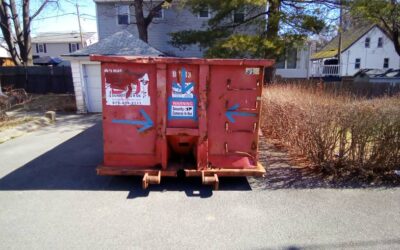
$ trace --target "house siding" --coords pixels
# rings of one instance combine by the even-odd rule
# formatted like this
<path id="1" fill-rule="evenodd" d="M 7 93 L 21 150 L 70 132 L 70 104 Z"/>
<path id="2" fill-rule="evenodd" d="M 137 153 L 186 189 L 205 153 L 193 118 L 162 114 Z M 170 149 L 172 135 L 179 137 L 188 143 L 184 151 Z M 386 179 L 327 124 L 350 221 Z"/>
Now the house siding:
<path id="1" fill-rule="evenodd" d="M 356 58 L 361 58 L 361 63 L 360 68 L 363 69 L 370 68 L 379 69 L 383 69 L 384 58 L 389 58 L 389 68 L 400 68 L 400 56 L 396 53 L 392 40 L 380 29 L 375 27 L 363 36 L 349 48 L 343 52 L 341 57 L 343 66 L 342 71 L 342 76 L 351 76 L 355 74 L 359 69 L 355 69 L 355 62 Z M 365 38 L 370 36 L 370 47 L 365 49 Z M 378 38 L 383 36 L 383 46 L 380 48 L 378 48 Z"/>
<path id="2" fill-rule="evenodd" d="M 83 82 L 82 84 L 81 73 L 81 66 L 80 61 L 75 60 L 71 60 L 71 70 L 72 72 L 75 97 L 76 101 L 77 113 L 86 113 L 87 111 L 84 99 Z"/>
<path id="3" fill-rule="evenodd" d="M 208 19 L 199 18 L 188 10 L 184 9 L 179 9 L 177 5 L 172 5 L 171 8 L 164 10 L 164 19 L 155 19 L 150 25 L 148 29 L 148 41 L 151 46 L 165 53 L 176 56 L 186 57 L 187 56 L 200 57 L 204 54 L 198 46 L 187 46 L 184 51 L 174 47 L 168 42 L 170 39 L 169 33 L 182 30 L 195 29 L 199 30 L 204 28 Z M 126 30 L 135 35 L 138 36 L 137 25 L 132 23 L 135 21 L 134 10 L 133 6 L 130 7 L 130 25 L 118 25 L 116 15 L 116 3 L 97 3 L 98 28 L 99 40 L 103 39 L 121 30 Z"/>
<path id="4" fill-rule="evenodd" d="M 297 53 L 297 57 L 296 68 L 291 69 L 287 68 L 277 68 L 276 71 L 276 75 L 281 77 L 284 78 L 308 78 L 309 76 L 310 51 L 310 49 L 307 45 L 303 47 L 299 47 Z"/>
<path id="5" fill-rule="evenodd" d="M 69 53 L 69 43 L 45 43 L 46 45 L 46 53 L 42 52 L 37 52 L 36 47 L 36 43 L 32 43 L 32 45 L 33 55 L 37 55 L 42 57 L 45 56 L 50 56 L 55 57 L 60 56 L 60 55 Z"/>
<path id="6" fill-rule="evenodd" d="M 64 55 L 70 53 L 69 48 L 69 44 L 72 43 L 79 44 L 80 50 L 81 46 L 79 41 L 73 41 L 71 42 L 63 42 L 65 43 L 57 42 L 49 42 L 51 43 L 42 42 L 36 43 L 38 42 L 32 42 L 32 49 L 33 55 L 42 57 L 45 56 L 60 57 L 58 56 Z M 97 42 L 97 33 L 83 42 L 88 46 L 92 44 Z M 46 44 L 46 53 L 42 52 L 37 52 L 36 48 L 36 44 Z"/>
<path id="7" fill-rule="evenodd" d="M 207 26 L 208 18 L 199 18 L 197 14 L 192 12 L 188 9 L 184 9 L 177 4 L 172 4 L 170 8 L 164 9 L 164 19 L 154 19 L 148 29 L 148 43 L 153 47 L 171 56 L 188 57 L 203 57 L 203 52 L 197 45 L 187 46 L 183 49 L 176 48 L 169 43 L 170 39 L 170 33 L 185 30 L 205 30 Z M 135 20 L 134 11 L 135 11 L 134 6 L 130 6 L 130 25 L 117 25 L 116 4 L 121 2 L 101 3 L 97 1 L 96 6 L 97 15 L 99 40 L 103 39 L 121 30 L 126 30 L 135 35 L 138 36 L 137 26 L 134 24 Z M 237 31 L 241 33 L 254 33 L 255 30 L 247 27 Z M 265 11 L 263 8 L 253 10 L 254 12 L 261 11 Z"/>

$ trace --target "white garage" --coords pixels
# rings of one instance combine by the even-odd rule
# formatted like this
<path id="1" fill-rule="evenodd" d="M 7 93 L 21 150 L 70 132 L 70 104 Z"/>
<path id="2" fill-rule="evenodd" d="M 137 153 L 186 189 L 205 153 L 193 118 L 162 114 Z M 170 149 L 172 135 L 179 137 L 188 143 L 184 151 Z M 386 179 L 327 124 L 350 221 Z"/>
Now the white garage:
<path id="1" fill-rule="evenodd" d="M 76 102 L 78 113 L 97 112 L 102 112 L 101 77 L 101 70 L 100 63 L 90 61 L 89 55 L 93 54 L 100 55 L 140 56 L 163 56 L 163 53 L 145 43 L 132 34 L 126 31 L 120 31 L 111 36 L 104 39 L 95 44 L 89 46 L 83 49 L 64 56 L 63 57 L 71 62 L 71 67 L 75 93 Z"/>
<path id="2" fill-rule="evenodd" d="M 85 85 L 86 99 L 86 103 L 88 111 L 89 112 L 101 112 L 102 110 L 102 96 L 101 83 L 101 78 L 100 65 L 94 64 L 83 64 L 82 66 L 83 72 L 83 76 Z"/>
<path id="3" fill-rule="evenodd" d="M 89 112 L 93 113 L 98 112 L 102 112 L 102 105 L 101 82 L 101 76 L 100 63 L 95 62 L 91 62 L 89 57 L 80 57 L 76 58 L 68 58 L 71 62 L 71 67 L 73 79 L 74 87 L 77 109 L 78 113 L 85 113 Z"/>

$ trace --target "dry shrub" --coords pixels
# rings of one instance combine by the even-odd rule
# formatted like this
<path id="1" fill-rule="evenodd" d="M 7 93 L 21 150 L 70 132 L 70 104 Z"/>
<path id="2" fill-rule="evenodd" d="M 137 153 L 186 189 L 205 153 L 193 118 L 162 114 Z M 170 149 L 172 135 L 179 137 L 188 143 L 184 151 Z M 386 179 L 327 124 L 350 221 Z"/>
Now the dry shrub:
<path id="1" fill-rule="evenodd" d="M 356 98 L 345 94 L 335 96 L 324 92 L 318 88 L 309 88 L 299 85 L 289 85 L 271 85 L 265 89 L 263 99 L 263 129 L 266 134 L 280 140 L 284 144 L 304 155 L 316 165 L 332 173 L 337 173 L 344 170 L 372 175 L 389 171 L 400 168 L 400 97 L 387 97 L 371 99 Z"/>

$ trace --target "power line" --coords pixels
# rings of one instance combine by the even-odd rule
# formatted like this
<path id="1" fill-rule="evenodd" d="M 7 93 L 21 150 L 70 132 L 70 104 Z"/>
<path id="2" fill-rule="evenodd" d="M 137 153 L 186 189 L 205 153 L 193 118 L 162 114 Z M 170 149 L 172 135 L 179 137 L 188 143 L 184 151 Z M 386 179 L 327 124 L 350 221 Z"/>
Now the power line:
<path id="1" fill-rule="evenodd" d="M 70 15 L 74 15 L 77 13 L 64 13 L 66 14 L 62 14 L 53 16 L 50 16 L 38 18 L 33 19 L 36 20 L 34 21 L 41 20 L 54 18 Z"/>
<path id="2" fill-rule="evenodd" d="M 83 13 L 85 14 L 81 14 L 81 16 L 87 16 L 95 18 L 97 17 L 94 15 L 87 14 Z"/>

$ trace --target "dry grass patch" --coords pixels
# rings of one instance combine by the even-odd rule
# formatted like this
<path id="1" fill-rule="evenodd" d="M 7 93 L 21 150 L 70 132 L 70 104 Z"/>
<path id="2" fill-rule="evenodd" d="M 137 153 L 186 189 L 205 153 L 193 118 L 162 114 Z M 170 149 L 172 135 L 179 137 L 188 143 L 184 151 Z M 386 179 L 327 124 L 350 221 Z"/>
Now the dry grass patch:
<path id="1" fill-rule="evenodd" d="M 317 88 L 310 88 L 299 85 L 291 85 L 273 85 L 266 88 L 263 98 L 263 130 L 267 136 L 277 139 L 283 144 L 292 150 L 305 156 L 316 166 L 325 172 L 336 176 L 351 175 L 363 176 L 372 181 L 375 177 L 390 174 L 396 169 L 400 169 L 400 97 L 387 97 L 371 99 L 357 98 L 344 94 L 335 96 L 323 92 Z"/>
<path id="2" fill-rule="evenodd" d="M 8 129 L 16 127 L 16 126 L 40 119 L 41 118 L 37 117 L 25 116 L 27 117 L 12 118 L 8 118 L 2 121 L 0 121 L 0 132 L 4 131 Z"/>

